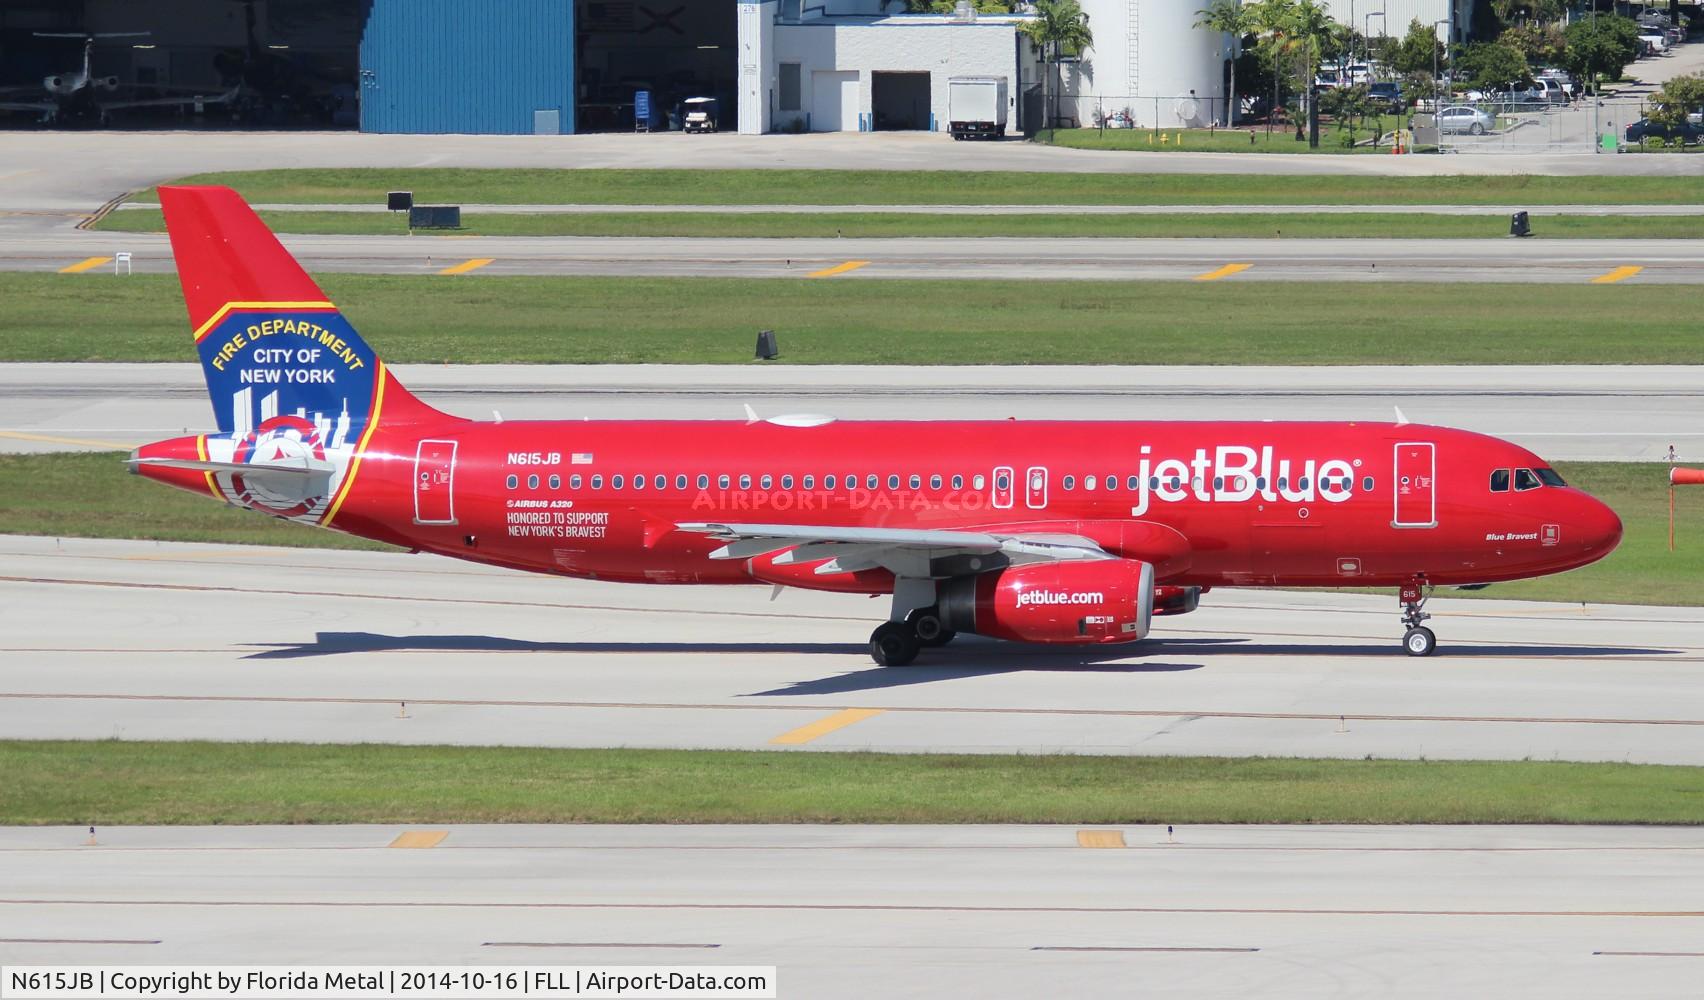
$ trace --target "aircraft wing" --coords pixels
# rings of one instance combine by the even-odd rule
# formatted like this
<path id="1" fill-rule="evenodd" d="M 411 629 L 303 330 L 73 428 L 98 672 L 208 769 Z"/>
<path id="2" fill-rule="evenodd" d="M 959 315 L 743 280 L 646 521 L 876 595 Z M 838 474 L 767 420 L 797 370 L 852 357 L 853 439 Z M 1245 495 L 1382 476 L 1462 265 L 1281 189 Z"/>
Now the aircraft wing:
<path id="1" fill-rule="evenodd" d="M 0 100 L 0 111 L 24 111 L 47 112 L 56 110 L 58 106 L 56 102 L 46 101 L 8 101 Z"/>
<path id="2" fill-rule="evenodd" d="M 679 530 L 703 534 L 727 543 L 710 555 L 715 559 L 747 559 L 779 552 L 773 563 L 780 566 L 829 560 L 814 569 L 818 575 L 883 568 L 902 576 L 943 578 L 981 572 L 1012 564 L 1117 558 L 1092 540 L 1079 535 L 921 529 L 875 528 L 705 522 L 685 522 L 675 525 Z"/>

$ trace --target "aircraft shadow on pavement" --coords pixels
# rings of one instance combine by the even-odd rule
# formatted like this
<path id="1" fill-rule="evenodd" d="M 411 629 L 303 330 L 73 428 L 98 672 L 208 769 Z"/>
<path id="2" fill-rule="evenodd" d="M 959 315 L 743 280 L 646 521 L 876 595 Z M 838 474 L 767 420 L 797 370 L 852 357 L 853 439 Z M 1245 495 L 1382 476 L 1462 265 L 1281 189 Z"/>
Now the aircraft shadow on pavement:
<path id="1" fill-rule="evenodd" d="M 361 653 L 426 651 L 463 652 L 595 653 L 797 653 L 801 654 L 868 655 L 863 643 L 694 642 L 598 641 L 545 642 L 477 635 L 427 635 L 397 636 L 359 632 L 320 632 L 312 642 L 256 644 L 270 647 L 251 654 L 244 659 L 290 659 Z"/>

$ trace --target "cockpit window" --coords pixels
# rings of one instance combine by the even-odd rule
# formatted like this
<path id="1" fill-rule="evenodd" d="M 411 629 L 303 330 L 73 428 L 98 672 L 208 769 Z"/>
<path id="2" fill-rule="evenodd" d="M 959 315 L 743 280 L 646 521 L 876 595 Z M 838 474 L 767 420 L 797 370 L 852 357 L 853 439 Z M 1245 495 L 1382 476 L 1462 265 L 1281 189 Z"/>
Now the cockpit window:
<path id="1" fill-rule="evenodd" d="M 1564 487 L 1566 484 L 1562 477 L 1552 469 L 1548 468 L 1540 468 L 1534 471 L 1544 485 L 1552 487 Z"/>
<path id="2" fill-rule="evenodd" d="M 1539 488 L 1541 483 L 1537 475 L 1533 470 L 1523 468 L 1515 470 L 1515 490 L 1524 491 Z"/>
<path id="3" fill-rule="evenodd" d="M 1491 471 L 1490 478 L 1490 492 L 1508 492 L 1510 485 L 1510 469 L 1499 469 Z"/>

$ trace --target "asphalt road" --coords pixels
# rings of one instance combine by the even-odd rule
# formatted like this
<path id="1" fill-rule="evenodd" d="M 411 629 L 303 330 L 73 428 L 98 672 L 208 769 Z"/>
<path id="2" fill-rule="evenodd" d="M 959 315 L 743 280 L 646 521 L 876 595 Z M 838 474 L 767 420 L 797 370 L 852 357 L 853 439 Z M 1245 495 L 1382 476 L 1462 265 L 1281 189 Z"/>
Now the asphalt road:
<path id="1" fill-rule="evenodd" d="M 807 749 L 1497 759 L 1559 759 L 1704 764 L 1704 709 L 1695 678 L 1704 665 L 1704 609 L 1565 605 L 1438 598 L 1431 603 L 1441 653 L 1422 661 L 1401 654 L 1395 596 L 1215 590 L 1195 614 L 1156 620 L 1155 638 L 1126 647 L 1031 647 L 966 637 L 904 669 L 874 667 L 865 644 L 887 605 L 861 597 L 752 587 L 649 587 L 549 579 L 417 555 L 0 536 L 0 732 L 19 739 L 181 739 L 774 749 L 778 740 Z"/>
<path id="2" fill-rule="evenodd" d="M 1668 366 L 1333 367 L 957 367 L 763 366 L 655 366 L 401 365 L 394 370 L 406 385 L 446 411 L 484 420 L 496 412 L 508 419 L 741 419 L 748 403 L 764 418 L 791 413 L 821 413 L 849 419 L 1259 419 L 1386 420 L 1399 408 L 1412 421 L 1461 427 L 1516 441 L 1553 460 L 1660 460 L 1671 443 L 1688 462 L 1704 458 L 1704 367 Z M 199 365 L 139 364 L 0 364 L 0 452 L 125 448 L 209 426 L 211 414 Z"/>
<path id="3" fill-rule="evenodd" d="M 1697 283 L 1704 280 L 1704 241 L 1645 239 L 1563 240 L 1363 239 L 880 238 L 872 239 L 335 236 L 295 235 L 281 239 L 309 271 L 426 275 L 473 260 L 479 274 L 832 278 L 836 280 L 899 278 L 1153 280 L 1584 283 L 1598 279 L 1648 283 Z M 57 271 L 90 258 L 129 252 L 136 272 L 172 272 L 174 267 L 165 235 L 60 231 L 0 234 L 0 270 Z"/>
<path id="4" fill-rule="evenodd" d="M 1076 829 L 1057 827 L 362 827 L 102 828 L 91 848 L 81 828 L 0 829 L 0 960 L 10 964 L 81 964 L 776 965 L 778 997 L 1305 996 L 1671 997 L 1695 993 L 1700 956 L 1695 874 L 1702 849 L 1690 831 L 1610 827 L 1186 827 L 1169 843 L 1162 828 L 1105 828 L 1099 836 L 1124 848 L 1080 848 Z M 389 848 L 405 831 L 432 848 Z"/>

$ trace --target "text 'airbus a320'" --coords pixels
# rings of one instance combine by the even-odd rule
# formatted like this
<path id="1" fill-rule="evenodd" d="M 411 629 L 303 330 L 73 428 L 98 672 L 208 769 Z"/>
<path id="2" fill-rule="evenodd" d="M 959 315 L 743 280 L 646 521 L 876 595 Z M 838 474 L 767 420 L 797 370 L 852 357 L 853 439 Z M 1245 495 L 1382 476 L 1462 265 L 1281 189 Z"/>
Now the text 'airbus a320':
<path id="1" fill-rule="evenodd" d="M 1429 586 L 1482 584 L 1556 573 L 1599 560 L 1618 545 L 1622 523 L 1606 505 L 1572 487 L 1531 451 L 1481 434 L 1415 424 L 1290 422 L 847 422 L 816 418 L 757 421 L 474 421 L 441 413 L 410 394 L 237 194 L 222 187 L 161 187 L 160 196 L 218 431 L 144 445 L 130 459 L 139 474 L 240 507 L 428 552 L 524 570 L 619 582 L 665 584 L 762 584 L 892 596 L 890 616 L 869 638 L 876 663 L 901 666 L 962 632 L 1039 644 L 1129 643 L 1148 636 L 1153 616 L 1188 613 L 1213 586 L 1397 588 L 1407 653 L 1427 656 L 1436 646 L 1422 607 Z"/>

